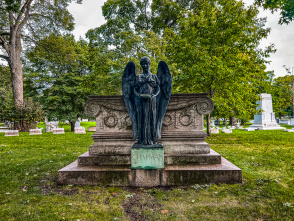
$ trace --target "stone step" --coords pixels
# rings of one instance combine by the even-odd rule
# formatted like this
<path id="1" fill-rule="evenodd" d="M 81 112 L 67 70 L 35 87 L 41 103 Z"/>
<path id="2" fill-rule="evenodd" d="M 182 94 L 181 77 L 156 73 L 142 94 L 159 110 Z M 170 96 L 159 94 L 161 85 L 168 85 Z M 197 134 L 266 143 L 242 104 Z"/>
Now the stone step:
<path id="1" fill-rule="evenodd" d="M 202 164 L 220 164 L 221 162 L 221 155 L 212 150 L 211 149 L 209 154 L 180 154 L 176 155 L 170 154 L 165 154 L 164 157 L 164 161 L 165 165 L 182 165 L 197 164 L 195 165 Z M 81 166 L 96 166 L 94 165 L 101 166 L 109 166 L 113 165 L 130 166 L 131 164 L 131 156 L 130 154 L 122 155 L 89 155 L 89 151 L 79 156 L 78 160 L 78 164 Z"/>
<path id="2" fill-rule="evenodd" d="M 139 187 L 171 186 L 177 186 L 215 183 L 213 184 L 225 183 L 229 184 L 234 183 L 242 183 L 242 170 L 222 157 L 221 159 L 221 164 L 201 165 L 188 165 L 166 166 L 165 169 L 143 170 L 133 170 L 129 168 L 116 166 L 78 166 L 78 160 L 58 171 L 58 183 L 63 184 L 90 185 L 130 186 Z"/>

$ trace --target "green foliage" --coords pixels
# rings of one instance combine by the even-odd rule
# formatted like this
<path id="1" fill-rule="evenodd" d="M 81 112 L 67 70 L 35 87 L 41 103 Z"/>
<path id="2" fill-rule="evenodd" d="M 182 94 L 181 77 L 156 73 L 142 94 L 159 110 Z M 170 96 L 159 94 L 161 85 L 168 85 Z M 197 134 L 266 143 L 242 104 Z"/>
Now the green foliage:
<path id="1" fill-rule="evenodd" d="M 25 131 L 28 132 L 30 128 L 31 129 L 36 127 L 36 126 L 37 121 L 40 121 L 44 119 L 42 107 L 38 102 L 32 102 L 34 101 L 30 98 L 26 98 L 23 104 L 20 104 L 16 105 L 12 102 L 11 101 L 10 105 L 5 108 L 3 112 L 0 113 L 0 120 L 4 121 L 7 120 L 13 122 L 14 122 L 14 129 L 21 131 Z"/>
<path id="2" fill-rule="evenodd" d="M 89 91 L 85 82 L 91 70 L 90 65 L 89 49 L 85 41 L 76 42 L 72 35 L 59 36 L 57 35 L 51 35 L 39 41 L 39 45 L 27 53 L 27 58 L 29 59 L 26 64 L 25 72 L 25 94 L 33 96 L 43 104 L 43 108 L 49 119 L 57 119 L 61 121 L 69 120 L 73 125 L 77 118 L 83 116 L 83 107 Z"/>
<path id="3" fill-rule="evenodd" d="M 205 0 L 199 3 L 193 10 L 183 11 L 184 14 L 178 24 L 178 32 L 170 28 L 165 30 L 165 34 L 168 41 L 167 52 L 171 62 L 176 64 L 176 72 L 174 72 L 174 92 L 185 93 L 206 92 L 215 102 L 216 106 L 216 110 L 214 114 L 220 117 L 229 117 L 233 116 L 238 117 L 247 118 L 255 112 L 256 102 L 258 98 L 257 94 L 260 87 L 268 77 L 265 68 L 266 58 L 273 49 L 270 45 L 265 51 L 258 48 L 260 41 L 268 35 L 270 29 L 264 28 L 265 20 L 257 18 L 258 10 L 253 7 L 245 8 L 242 2 L 231 0 L 221 0 L 217 2 Z"/>
<path id="4" fill-rule="evenodd" d="M 273 101 L 273 109 L 276 114 L 280 116 L 280 117 L 284 115 L 288 115 L 288 112 L 286 111 L 289 106 L 292 106 L 293 98 L 292 85 L 293 87 L 293 76 L 286 75 L 286 76 L 275 78 L 272 85 L 271 90 L 272 97 Z"/>
<path id="5" fill-rule="evenodd" d="M 288 24 L 293 21 L 294 15 L 294 1 L 292 0 L 255 0 L 255 4 L 259 6 L 261 6 L 265 9 L 268 9 L 272 11 L 273 12 L 278 10 L 282 10 L 280 12 L 280 16 L 281 16 L 279 20 L 279 24 Z"/>
<path id="6" fill-rule="evenodd" d="M 12 104 L 12 86 L 10 76 L 10 72 L 9 67 L 1 65 L 0 66 L 0 118 L 3 117 L 3 116 Z"/>

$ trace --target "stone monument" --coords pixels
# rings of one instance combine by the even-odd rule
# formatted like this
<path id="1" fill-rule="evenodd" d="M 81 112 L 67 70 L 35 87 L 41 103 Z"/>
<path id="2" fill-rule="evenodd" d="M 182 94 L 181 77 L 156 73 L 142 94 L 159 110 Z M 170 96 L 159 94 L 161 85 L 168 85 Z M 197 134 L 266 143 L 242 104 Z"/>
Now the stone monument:
<path id="1" fill-rule="evenodd" d="M 81 126 L 80 125 L 80 121 L 79 120 L 75 122 L 74 131 L 75 134 L 86 134 L 85 128 Z"/>
<path id="2" fill-rule="evenodd" d="M 46 126 L 46 132 L 53 132 L 54 129 L 58 128 L 58 121 L 51 121 L 45 124 Z"/>
<path id="3" fill-rule="evenodd" d="M 58 183 L 63 184 L 96 185 L 126 186 L 145 187 L 204 184 L 211 183 L 242 183 L 242 171 L 237 167 L 212 150 L 205 140 L 207 133 L 203 131 L 204 123 L 203 116 L 212 112 L 213 108 L 213 101 L 209 98 L 207 93 L 191 94 L 171 94 L 170 99 L 162 93 L 169 88 L 162 88 L 157 95 L 158 90 L 156 77 L 150 77 L 147 81 L 148 86 L 152 85 L 153 89 L 148 94 L 136 86 L 132 92 L 132 86 L 123 84 L 125 87 L 123 96 L 89 96 L 89 100 L 85 104 L 85 111 L 88 116 L 96 117 L 96 130 L 92 137 L 95 143 L 89 147 L 89 151 L 79 156 L 78 160 L 58 171 Z M 129 110 L 135 107 L 149 113 L 150 119 L 143 119 L 142 113 L 136 113 L 135 119 Z M 163 113 L 161 126 L 155 122 L 160 119 L 157 100 L 161 96 L 165 96 L 164 100 L 159 104 L 168 107 L 160 109 Z M 129 101 L 125 102 L 125 88 L 130 95 L 135 96 L 135 105 L 127 106 Z M 142 104 L 135 93 L 142 95 L 143 103 L 146 97 L 148 105 Z M 159 67 L 160 71 L 167 73 L 165 64 L 161 63 Z M 132 77 L 127 77 L 124 81 L 131 81 L 141 75 L 132 75 Z M 133 64 L 128 64 L 126 72 L 133 69 Z M 160 86 L 162 79 L 159 73 L 158 79 Z M 153 121 L 155 115 L 157 120 Z M 146 132 L 141 130 L 148 129 Z"/>
<path id="4" fill-rule="evenodd" d="M 272 99 L 271 94 L 267 94 L 263 93 L 259 95 L 261 100 L 256 103 L 260 105 L 255 109 L 259 110 L 263 110 L 263 112 L 259 113 L 258 114 L 254 116 L 254 120 L 253 124 L 243 130 L 249 131 L 256 130 L 269 130 L 282 129 L 286 129 L 277 124 L 277 123 L 275 119 L 275 113 L 273 112 Z"/>

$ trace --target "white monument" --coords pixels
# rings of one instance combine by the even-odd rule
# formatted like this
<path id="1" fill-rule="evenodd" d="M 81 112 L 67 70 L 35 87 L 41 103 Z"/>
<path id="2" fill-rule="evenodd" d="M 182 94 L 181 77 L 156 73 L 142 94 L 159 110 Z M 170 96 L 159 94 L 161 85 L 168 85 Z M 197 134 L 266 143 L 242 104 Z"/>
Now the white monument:
<path id="1" fill-rule="evenodd" d="M 273 112 L 272 99 L 271 94 L 267 94 L 263 93 L 259 95 L 261 99 L 261 100 L 256 103 L 260 105 L 255 109 L 259 110 L 263 110 L 263 112 L 259 113 L 258 114 L 254 116 L 254 120 L 253 124 L 243 130 L 250 131 L 258 129 L 256 130 L 269 130 L 282 129 L 286 129 L 277 124 L 277 123 L 275 119 L 275 113 Z"/>
<path id="2" fill-rule="evenodd" d="M 86 133 L 85 128 L 80 126 L 80 121 L 78 121 L 80 120 L 76 121 L 74 129 L 74 133 L 77 134 L 85 134 Z"/>

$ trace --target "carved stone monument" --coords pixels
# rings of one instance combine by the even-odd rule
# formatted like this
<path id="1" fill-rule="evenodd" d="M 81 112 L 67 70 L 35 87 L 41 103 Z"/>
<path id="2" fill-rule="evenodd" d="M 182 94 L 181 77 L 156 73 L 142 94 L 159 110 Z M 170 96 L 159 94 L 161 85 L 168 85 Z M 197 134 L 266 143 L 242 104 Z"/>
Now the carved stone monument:
<path id="1" fill-rule="evenodd" d="M 243 130 L 249 131 L 256 130 L 267 130 L 286 129 L 277 124 L 275 117 L 275 113 L 273 112 L 272 99 L 271 94 L 267 94 L 263 93 L 259 95 L 261 100 L 256 103 L 260 105 L 255 109 L 259 110 L 263 110 L 263 112 L 259 113 L 258 114 L 254 116 L 254 120 L 253 124 Z"/>
<path id="2" fill-rule="evenodd" d="M 136 155 L 131 156 L 131 150 L 134 143 L 133 137 L 132 124 L 124 101 L 123 96 L 90 96 L 85 105 L 85 111 L 89 116 L 96 117 L 96 131 L 92 136 L 94 144 L 89 147 L 89 151 L 80 156 L 78 160 L 58 171 L 58 180 L 60 184 L 102 185 L 121 186 L 135 186 L 142 187 L 203 184 L 212 183 L 238 183 L 242 182 L 242 171 L 237 167 L 222 157 L 217 153 L 210 149 L 209 144 L 205 142 L 206 134 L 203 130 L 203 115 L 210 113 L 213 109 L 213 101 L 204 93 L 199 94 L 172 94 L 163 120 L 161 138 L 157 140 L 164 145 L 164 169 L 131 169 L 131 157 L 136 158 Z M 147 158 L 156 157 L 151 155 L 141 156 Z"/>

